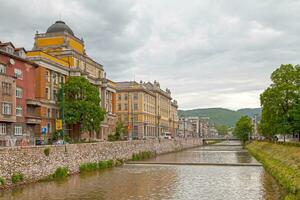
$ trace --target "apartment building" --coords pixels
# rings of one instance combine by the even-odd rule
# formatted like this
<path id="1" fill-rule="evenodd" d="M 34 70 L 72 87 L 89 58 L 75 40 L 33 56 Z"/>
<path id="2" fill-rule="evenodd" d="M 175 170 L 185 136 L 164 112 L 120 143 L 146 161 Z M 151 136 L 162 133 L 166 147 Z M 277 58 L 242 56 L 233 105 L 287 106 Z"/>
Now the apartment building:
<path id="1" fill-rule="evenodd" d="M 34 144 L 36 133 L 39 132 L 39 125 L 41 120 L 38 114 L 38 111 L 41 105 L 40 101 L 35 98 L 36 83 L 34 78 L 35 76 L 35 70 L 39 66 L 31 61 L 26 60 L 26 52 L 24 48 L 15 48 L 11 42 L 1 43 L 0 41 L 0 80 L 1 84 L 0 99 L 1 106 L 0 119 L 0 146 L 16 146 Z"/>

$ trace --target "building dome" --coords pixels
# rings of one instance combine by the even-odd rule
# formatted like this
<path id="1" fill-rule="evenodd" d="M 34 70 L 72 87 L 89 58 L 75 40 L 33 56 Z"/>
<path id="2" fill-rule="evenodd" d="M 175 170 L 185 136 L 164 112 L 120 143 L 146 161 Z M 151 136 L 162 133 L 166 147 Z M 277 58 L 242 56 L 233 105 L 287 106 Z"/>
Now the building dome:
<path id="1" fill-rule="evenodd" d="M 70 27 L 69 26 L 64 23 L 66 22 L 60 21 L 56 21 L 55 23 L 48 28 L 46 33 L 50 33 L 65 32 L 65 31 L 67 32 L 73 36 L 74 36 L 74 34 Z"/>

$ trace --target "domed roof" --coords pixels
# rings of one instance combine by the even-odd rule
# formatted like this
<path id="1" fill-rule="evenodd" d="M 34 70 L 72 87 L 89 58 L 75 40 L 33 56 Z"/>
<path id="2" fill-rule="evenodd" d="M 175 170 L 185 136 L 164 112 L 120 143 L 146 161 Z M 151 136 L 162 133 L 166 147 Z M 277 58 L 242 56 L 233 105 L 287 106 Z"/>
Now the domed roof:
<path id="1" fill-rule="evenodd" d="M 46 33 L 50 33 L 65 32 L 65 31 L 67 32 L 73 36 L 74 36 L 74 34 L 70 27 L 69 26 L 64 23 L 66 22 L 60 21 L 56 21 L 55 23 L 48 28 Z"/>

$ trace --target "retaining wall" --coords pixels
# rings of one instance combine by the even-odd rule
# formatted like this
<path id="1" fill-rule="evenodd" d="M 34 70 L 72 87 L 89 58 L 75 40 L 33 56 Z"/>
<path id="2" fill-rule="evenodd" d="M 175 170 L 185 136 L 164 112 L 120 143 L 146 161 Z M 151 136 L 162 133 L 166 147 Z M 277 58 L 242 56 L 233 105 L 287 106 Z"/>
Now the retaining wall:
<path id="1" fill-rule="evenodd" d="M 0 149 L 0 177 L 4 178 L 7 184 L 11 184 L 11 175 L 18 172 L 23 173 L 25 182 L 30 182 L 39 180 L 45 178 L 50 175 L 53 174 L 58 167 L 68 167 L 70 173 L 75 173 L 79 172 L 79 166 L 84 163 L 91 162 L 97 162 L 101 160 L 118 159 L 127 160 L 131 158 L 133 153 L 137 153 L 141 151 L 152 151 L 159 154 L 177 151 L 202 145 L 202 139 L 196 138 L 190 138 L 186 139 L 166 140 L 157 141 L 159 140 L 140 140 L 132 141 L 110 142 L 89 143 L 77 144 L 72 144 L 56 146 L 39 146 L 25 147 L 3 148 Z M 44 148 L 50 148 L 50 153 L 48 157 L 44 153 Z"/>

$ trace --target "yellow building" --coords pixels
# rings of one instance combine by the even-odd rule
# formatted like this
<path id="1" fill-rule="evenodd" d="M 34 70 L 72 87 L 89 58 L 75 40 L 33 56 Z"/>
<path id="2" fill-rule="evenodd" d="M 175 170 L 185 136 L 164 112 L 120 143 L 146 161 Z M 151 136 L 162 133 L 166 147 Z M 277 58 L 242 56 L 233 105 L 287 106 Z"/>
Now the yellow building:
<path id="1" fill-rule="evenodd" d="M 118 120 L 121 121 L 128 126 L 129 130 L 129 136 L 135 139 L 148 138 L 153 138 L 161 136 L 169 135 L 176 136 L 176 132 L 178 125 L 177 109 L 178 107 L 176 101 L 172 103 L 171 93 L 169 89 L 165 91 L 160 89 L 159 83 L 155 81 L 154 84 L 149 82 L 147 83 L 131 81 L 132 82 L 117 82 L 117 110 Z"/>
<path id="2" fill-rule="evenodd" d="M 82 39 L 77 38 L 69 26 L 68 26 L 62 21 L 57 21 L 47 29 L 46 33 L 36 33 L 35 38 L 34 46 L 32 51 L 27 52 L 27 57 L 41 66 L 39 70 L 37 70 L 37 76 L 39 88 L 37 90 L 37 95 L 43 103 L 41 114 L 43 116 L 42 127 L 46 126 L 49 133 L 56 131 L 54 125 L 55 119 L 59 117 L 59 113 L 56 111 L 55 114 L 50 111 L 55 110 L 57 110 L 56 94 L 60 86 L 60 82 L 65 80 L 66 77 L 71 76 L 84 76 L 93 84 L 98 88 L 101 100 L 101 106 L 106 109 L 107 113 L 106 119 L 102 122 L 100 133 L 92 133 L 92 139 L 99 140 L 105 140 L 110 133 L 114 130 L 116 117 L 115 112 L 115 85 L 113 82 L 106 79 L 104 70 L 102 65 L 95 61 L 86 54 L 84 43 Z M 68 128 L 70 129 L 70 135 L 75 139 L 79 139 L 80 135 L 79 127 L 73 126 Z M 89 135 L 83 135 L 83 137 L 89 137 Z"/>
<path id="3" fill-rule="evenodd" d="M 118 120 L 122 122 L 127 125 L 129 133 L 129 137 L 134 139 L 149 138 L 155 138 L 156 136 L 155 111 L 155 95 L 150 91 L 142 84 L 132 81 L 134 82 L 117 82 L 117 96 L 116 101 Z"/>

